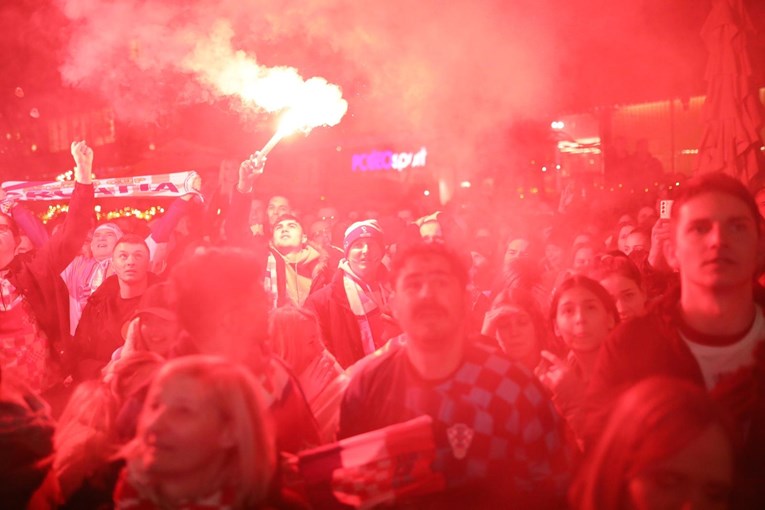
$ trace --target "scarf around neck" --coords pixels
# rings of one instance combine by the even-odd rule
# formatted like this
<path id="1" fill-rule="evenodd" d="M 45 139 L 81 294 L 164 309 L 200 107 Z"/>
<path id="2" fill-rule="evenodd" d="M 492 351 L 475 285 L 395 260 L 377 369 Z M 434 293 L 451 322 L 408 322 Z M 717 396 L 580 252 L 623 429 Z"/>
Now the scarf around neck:
<path id="1" fill-rule="evenodd" d="M 377 349 L 374 339 L 371 326 L 369 322 L 368 315 L 378 309 L 381 305 L 385 307 L 385 291 L 379 283 L 371 284 L 362 281 L 352 270 L 347 259 L 342 259 L 339 264 L 339 268 L 343 271 L 343 283 L 345 292 L 352 312 L 356 318 L 360 330 L 363 349 L 366 355 L 373 352 Z M 374 297 L 374 290 L 378 290 L 382 303 L 378 303 Z M 374 285 L 376 289 L 371 286 Z"/>

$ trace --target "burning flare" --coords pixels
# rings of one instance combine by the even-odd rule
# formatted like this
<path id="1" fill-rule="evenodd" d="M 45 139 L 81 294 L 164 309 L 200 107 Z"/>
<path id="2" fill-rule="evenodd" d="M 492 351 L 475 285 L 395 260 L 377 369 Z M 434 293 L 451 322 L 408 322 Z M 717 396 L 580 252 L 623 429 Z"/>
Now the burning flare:
<path id="1" fill-rule="evenodd" d="M 240 97 L 245 104 L 252 104 L 267 112 L 284 111 L 278 130 L 261 151 L 264 156 L 284 137 L 299 130 L 307 132 L 317 126 L 333 126 L 340 122 L 348 107 L 347 101 L 343 99 L 341 89 L 336 85 L 328 83 L 324 78 L 316 77 L 304 80 L 295 68 L 287 67 L 269 67 L 260 65 L 245 52 L 234 50 L 231 42 L 233 31 L 228 23 L 220 21 L 214 27 L 209 37 L 198 42 L 184 63 L 184 67 L 198 76 L 199 80 L 226 95 Z"/>

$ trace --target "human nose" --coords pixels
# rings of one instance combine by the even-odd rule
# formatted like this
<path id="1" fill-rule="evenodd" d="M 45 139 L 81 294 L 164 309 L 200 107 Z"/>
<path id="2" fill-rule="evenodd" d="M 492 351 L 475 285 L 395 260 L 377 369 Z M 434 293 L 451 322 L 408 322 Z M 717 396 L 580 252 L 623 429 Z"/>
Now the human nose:
<path id="1" fill-rule="evenodd" d="M 720 223 L 714 223 L 711 227 L 709 231 L 708 237 L 710 245 L 717 247 L 727 244 L 728 235 L 726 231 Z"/>
<path id="2" fill-rule="evenodd" d="M 165 407 L 159 407 L 148 412 L 144 418 L 145 422 L 144 427 L 145 431 L 151 433 L 156 433 L 161 432 L 164 426 L 165 426 L 167 413 Z"/>
<path id="3" fill-rule="evenodd" d="M 623 299 L 615 299 L 615 304 L 618 312 L 620 316 L 624 316 L 623 315 L 626 310 L 626 307 Z"/>
<path id="4" fill-rule="evenodd" d="M 434 286 L 432 282 L 425 280 L 421 285 L 419 291 L 419 297 L 423 299 L 432 297 L 435 293 Z"/>

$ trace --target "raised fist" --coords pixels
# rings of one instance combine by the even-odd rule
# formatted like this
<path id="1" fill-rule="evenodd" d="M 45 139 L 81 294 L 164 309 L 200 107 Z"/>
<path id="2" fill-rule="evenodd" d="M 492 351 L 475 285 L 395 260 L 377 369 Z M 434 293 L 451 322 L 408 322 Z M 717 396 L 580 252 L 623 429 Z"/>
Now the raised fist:
<path id="1" fill-rule="evenodd" d="M 93 158 L 93 150 L 87 145 L 85 141 L 71 142 L 71 152 L 76 164 L 75 168 L 74 168 L 75 180 L 83 184 L 91 184 L 91 178 Z"/>

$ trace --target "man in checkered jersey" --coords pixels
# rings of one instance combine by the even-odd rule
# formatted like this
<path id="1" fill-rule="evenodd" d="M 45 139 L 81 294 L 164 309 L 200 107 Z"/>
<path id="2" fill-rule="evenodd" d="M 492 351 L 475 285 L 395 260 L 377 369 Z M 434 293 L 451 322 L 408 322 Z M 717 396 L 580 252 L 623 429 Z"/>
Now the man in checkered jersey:
<path id="1" fill-rule="evenodd" d="M 460 258 L 443 245 L 415 245 L 402 253 L 393 262 L 391 308 L 405 334 L 392 342 L 393 347 L 377 358 L 364 364 L 353 377 L 342 402 L 339 437 L 343 438 L 370 431 L 426 414 L 433 418 L 437 453 L 431 469 L 444 474 L 446 490 L 416 504 L 417 508 L 487 508 L 499 505 L 504 508 L 556 508 L 563 501 L 571 466 L 571 454 L 564 437 L 562 422 L 532 374 L 494 350 L 468 338 L 465 334 L 470 295 L 466 289 L 468 273 Z"/>

